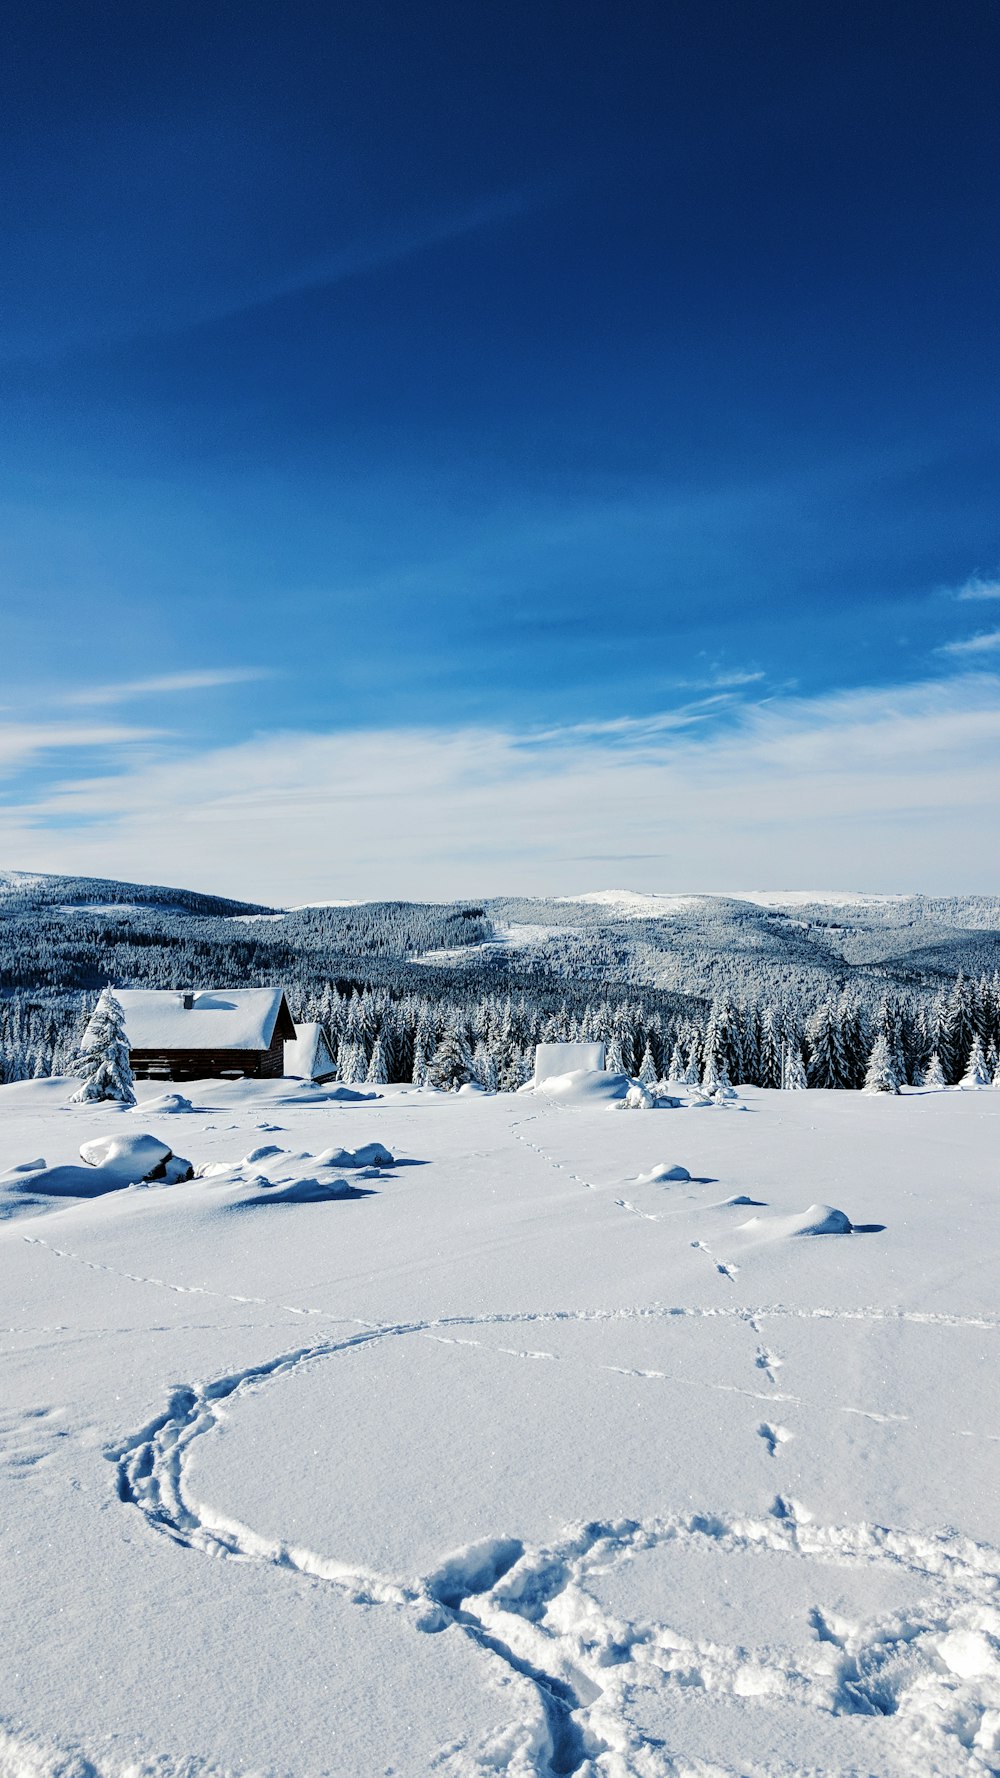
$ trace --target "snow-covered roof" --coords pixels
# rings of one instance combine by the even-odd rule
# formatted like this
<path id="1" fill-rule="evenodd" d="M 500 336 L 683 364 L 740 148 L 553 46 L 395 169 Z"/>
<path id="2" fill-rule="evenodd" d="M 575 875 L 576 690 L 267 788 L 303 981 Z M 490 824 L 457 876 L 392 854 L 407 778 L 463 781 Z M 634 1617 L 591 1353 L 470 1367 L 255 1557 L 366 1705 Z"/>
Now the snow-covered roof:
<path id="1" fill-rule="evenodd" d="M 176 990 L 115 990 L 115 996 L 124 1010 L 127 1039 L 130 1049 L 138 1051 L 235 1050 L 259 1051 L 269 1049 L 284 1001 L 284 991 L 280 988 L 184 991 Z M 285 1020 L 289 1029 L 293 1028 L 286 1007 Z"/>
<path id="2" fill-rule="evenodd" d="M 539 1085 L 547 1079 L 582 1070 L 594 1072 L 605 1070 L 605 1047 L 604 1042 L 574 1041 L 540 1043 L 535 1046 L 534 1085 Z"/>
<path id="3" fill-rule="evenodd" d="M 321 1023 L 306 1022 L 296 1025 L 296 1039 L 284 1042 L 284 1072 L 286 1077 L 297 1077 L 309 1080 L 321 1080 L 332 1077 L 336 1071 L 336 1065 L 324 1027 Z"/>

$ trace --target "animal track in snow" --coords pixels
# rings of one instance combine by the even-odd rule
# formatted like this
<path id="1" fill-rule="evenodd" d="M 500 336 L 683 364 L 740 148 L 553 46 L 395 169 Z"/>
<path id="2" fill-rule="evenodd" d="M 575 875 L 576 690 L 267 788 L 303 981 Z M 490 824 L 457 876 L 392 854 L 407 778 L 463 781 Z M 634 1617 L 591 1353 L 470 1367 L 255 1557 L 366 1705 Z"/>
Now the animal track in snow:
<path id="1" fill-rule="evenodd" d="M 697 1238 L 690 1243 L 692 1248 L 703 1252 L 714 1266 L 717 1273 L 735 1283 L 740 1267 L 719 1261 L 705 1242 Z"/>
<path id="2" fill-rule="evenodd" d="M 767 1422 L 762 1422 L 758 1428 L 758 1434 L 764 1441 L 771 1456 L 776 1457 L 779 1447 L 790 1440 L 794 1435 L 786 1428 L 780 1425 L 773 1425 Z"/>

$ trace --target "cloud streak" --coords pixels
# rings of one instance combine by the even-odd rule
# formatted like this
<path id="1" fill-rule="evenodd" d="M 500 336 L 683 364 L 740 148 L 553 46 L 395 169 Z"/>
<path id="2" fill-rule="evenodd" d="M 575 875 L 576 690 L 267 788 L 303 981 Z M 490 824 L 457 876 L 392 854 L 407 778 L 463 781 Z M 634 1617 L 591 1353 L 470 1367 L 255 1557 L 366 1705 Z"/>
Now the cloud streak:
<path id="1" fill-rule="evenodd" d="M 978 634 L 970 638 L 953 641 L 942 645 L 939 652 L 954 656 L 973 656 L 1000 650 L 1000 630 Z"/>
<path id="2" fill-rule="evenodd" d="M 268 670 L 252 668 L 195 670 L 85 688 L 64 696 L 61 701 L 69 705 L 98 706 L 129 702 L 149 696 L 162 696 L 231 686 L 255 681 L 270 677 Z"/>
<path id="3" fill-rule="evenodd" d="M 23 868 L 67 870 L 180 883 L 286 903 L 334 897 L 445 897 L 504 892 L 571 893 L 629 883 L 640 860 L 644 887 L 684 891 L 755 880 L 763 887 L 852 884 L 870 889 L 973 890 L 994 884 L 1000 871 L 1000 675 L 980 673 L 885 692 L 865 689 L 816 698 L 771 699 L 729 714 L 724 728 L 663 728 L 647 723 L 527 734 L 499 728 L 393 729 L 326 734 L 281 733 L 179 759 L 144 757 L 112 777 L 74 776 L 0 814 L 0 858 Z"/>
<path id="4" fill-rule="evenodd" d="M 983 578 L 977 575 L 971 577 L 955 594 L 955 598 L 960 601 L 987 601 L 1000 599 L 1000 577 Z"/>

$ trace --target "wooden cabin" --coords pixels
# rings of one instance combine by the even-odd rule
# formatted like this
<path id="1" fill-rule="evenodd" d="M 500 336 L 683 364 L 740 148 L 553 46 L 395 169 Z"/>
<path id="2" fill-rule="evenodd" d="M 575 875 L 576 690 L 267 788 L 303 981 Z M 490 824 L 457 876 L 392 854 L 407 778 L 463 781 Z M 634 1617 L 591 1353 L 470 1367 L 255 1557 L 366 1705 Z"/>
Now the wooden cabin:
<path id="1" fill-rule="evenodd" d="M 116 996 L 123 1009 L 132 1069 L 135 1077 L 180 1081 L 207 1078 L 282 1078 L 285 1072 L 285 1043 L 296 1038 L 296 1030 L 282 988 L 224 990 L 116 990 Z"/>

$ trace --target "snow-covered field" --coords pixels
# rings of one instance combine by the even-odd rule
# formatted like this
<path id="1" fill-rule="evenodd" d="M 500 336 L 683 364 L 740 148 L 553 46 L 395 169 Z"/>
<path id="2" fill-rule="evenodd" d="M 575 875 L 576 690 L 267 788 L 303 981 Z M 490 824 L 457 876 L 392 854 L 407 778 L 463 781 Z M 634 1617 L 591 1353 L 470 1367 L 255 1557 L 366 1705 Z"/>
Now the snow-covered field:
<path id="1" fill-rule="evenodd" d="M 1000 1093 L 939 1092 L 892 1098 L 742 1090 L 738 1105 L 628 1113 L 531 1096 L 486 1098 L 397 1091 L 345 1104 L 274 1085 L 184 1087 L 193 1110 L 66 1108 L 66 1081 L 0 1088 L 0 1172 L 31 1161 L 78 1167 L 81 1142 L 146 1130 L 212 1174 L 183 1184 L 136 1187 L 81 1201 L 31 1190 L 35 1172 L 0 1180 L 3 1203 L 26 1212 L 0 1224 L 0 1312 L 4 1349 L 0 1436 L 0 1773 L 25 1778 L 193 1778 L 203 1773 L 390 1778 L 500 1774 L 872 1775 L 905 1778 L 1000 1771 Z M 347 1194 L 310 1202 L 274 1200 L 303 1179 Z M 855 1232 L 816 1234 L 825 1204 L 847 1213 Z M 369 1143 L 385 1145 L 394 1166 L 349 1164 Z"/>

